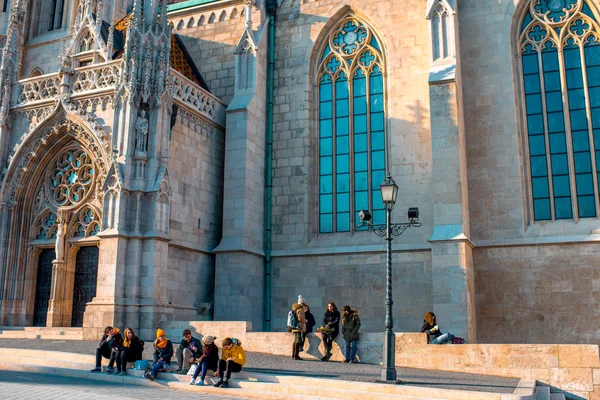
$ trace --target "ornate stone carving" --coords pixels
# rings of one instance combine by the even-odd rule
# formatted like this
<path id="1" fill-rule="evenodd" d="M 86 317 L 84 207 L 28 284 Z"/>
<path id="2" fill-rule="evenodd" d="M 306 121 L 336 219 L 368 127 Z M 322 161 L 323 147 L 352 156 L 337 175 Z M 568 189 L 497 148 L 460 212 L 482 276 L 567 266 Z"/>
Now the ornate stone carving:
<path id="1" fill-rule="evenodd" d="M 72 86 L 72 93 L 79 93 L 93 90 L 109 88 L 115 87 L 120 79 L 122 60 L 118 60 L 107 64 L 99 64 L 88 67 L 81 68 L 76 70 Z"/>
<path id="2" fill-rule="evenodd" d="M 71 237 L 85 238 L 97 235 L 102 230 L 101 223 L 100 212 L 89 206 L 84 206 L 77 214 L 74 221 L 72 222 L 72 226 L 69 231 Z"/>
<path id="3" fill-rule="evenodd" d="M 93 164 L 91 156 L 86 153 L 84 149 L 71 149 L 64 152 L 54 160 L 54 167 L 48 175 L 49 187 L 52 193 L 52 200 L 59 206 L 72 206 L 81 203 L 88 195 L 92 188 L 95 178 L 95 168 Z"/>
<path id="4" fill-rule="evenodd" d="M 198 112 L 210 120 L 216 121 L 216 114 L 215 112 L 218 101 L 216 98 L 192 81 L 188 79 L 173 69 L 171 69 L 171 89 L 170 89 L 172 97 L 180 101 L 185 105 Z"/>
<path id="5" fill-rule="evenodd" d="M 61 209 L 58 212 L 58 216 L 56 224 L 57 226 L 55 248 L 55 254 L 56 260 L 60 261 L 64 261 L 65 249 L 65 224 L 66 224 L 65 220 L 65 216 Z"/>

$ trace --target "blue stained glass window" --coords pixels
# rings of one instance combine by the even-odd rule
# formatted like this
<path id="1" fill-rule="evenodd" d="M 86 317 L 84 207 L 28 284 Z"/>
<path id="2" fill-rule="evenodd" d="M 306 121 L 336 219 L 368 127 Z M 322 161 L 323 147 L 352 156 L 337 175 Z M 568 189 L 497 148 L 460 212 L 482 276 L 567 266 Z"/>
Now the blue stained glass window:
<path id="1" fill-rule="evenodd" d="M 354 17 L 348 17 L 338 24 L 331 32 L 337 32 L 323 52 L 320 62 L 319 75 L 319 156 L 320 196 L 319 213 L 320 233 L 351 231 L 355 224 L 359 224 L 358 211 L 362 209 L 371 210 L 374 223 L 386 222 L 378 186 L 385 178 L 386 156 L 384 85 L 381 48 L 376 36 L 368 33 L 369 28 Z M 366 66 L 370 67 L 368 71 L 361 68 Z M 336 60 L 335 69 L 331 60 Z"/>

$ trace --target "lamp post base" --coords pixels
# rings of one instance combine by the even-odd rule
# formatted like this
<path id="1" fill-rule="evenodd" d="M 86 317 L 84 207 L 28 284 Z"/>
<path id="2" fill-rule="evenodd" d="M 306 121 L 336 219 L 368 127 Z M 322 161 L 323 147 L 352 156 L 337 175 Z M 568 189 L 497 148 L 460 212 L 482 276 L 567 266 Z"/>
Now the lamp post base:
<path id="1" fill-rule="evenodd" d="M 395 368 L 387 368 L 382 370 L 381 375 L 381 380 L 382 382 L 395 384 L 400 382 L 397 379 L 397 373 Z"/>
<path id="2" fill-rule="evenodd" d="M 395 383 L 397 379 L 397 373 L 395 367 L 395 336 L 394 332 L 389 328 L 384 334 L 383 361 L 383 368 L 381 372 L 381 380 L 391 383 Z"/>

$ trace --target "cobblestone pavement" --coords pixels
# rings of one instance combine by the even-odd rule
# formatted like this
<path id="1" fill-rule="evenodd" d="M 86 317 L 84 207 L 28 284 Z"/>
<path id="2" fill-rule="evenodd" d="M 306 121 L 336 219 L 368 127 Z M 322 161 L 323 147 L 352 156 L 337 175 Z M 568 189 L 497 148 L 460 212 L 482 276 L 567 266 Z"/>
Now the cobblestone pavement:
<path id="1" fill-rule="evenodd" d="M 23 372 L 9 371 L 3 371 L 0 375 L 0 390 L 6 397 L 14 400 L 19 399 L 27 400 L 34 399 L 73 399 L 84 400 L 88 399 L 99 400 L 132 399 L 159 400 L 173 399 L 182 400 L 239 400 L 241 397 L 234 397 L 204 394 L 196 392 L 175 391 L 158 387 L 139 386 L 134 384 L 120 384 L 108 382 Z"/>
<path id="2" fill-rule="evenodd" d="M 350 381 L 373 382 L 380 378 L 381 366 L 370 364 L 346 364 L 338 362 L 304 361 L 293 361 L 285 356 L 278 356 L 261 353 L 248 353 L 245 370 L 249 372 L 287 374 L 321 378 L 346 380 Z M 430 387 L 434 388 L 502 393 L 512 393 L 520 379 L 432 370 L 404 368 L 397 368 L 398 377 L 406 385 Z M 87 354 L 94 354 L 98 341 L 66 341 L 46 340 L 0 339 L 0 347 L 7 348 L 24 348 Z M 152 344 L 148 342 L 145 346 L 144 358 L 152 360 Z M 174 343 L 174 347 L 179 346 Z"/>

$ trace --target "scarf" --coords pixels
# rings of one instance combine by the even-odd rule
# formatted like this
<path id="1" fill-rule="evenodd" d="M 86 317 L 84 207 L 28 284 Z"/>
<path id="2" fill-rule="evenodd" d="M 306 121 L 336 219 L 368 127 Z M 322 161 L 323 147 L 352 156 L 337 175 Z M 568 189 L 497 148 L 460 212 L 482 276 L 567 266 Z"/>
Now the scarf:
<path id="1" fill-rule="evenodd" d="M 166 336 L 166 334 L 161 328 L 157 329 L 156 335 L 157 339 L 156 339 L 155 343 L 158 348 L 164 349 L 166 346 L 168 341 L 166 337 L 162 340 L 159 338 L 162 336 Z"/>

